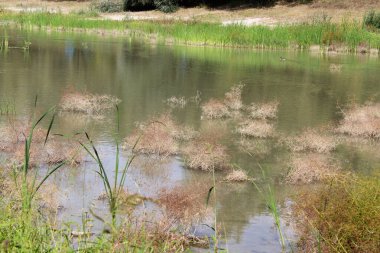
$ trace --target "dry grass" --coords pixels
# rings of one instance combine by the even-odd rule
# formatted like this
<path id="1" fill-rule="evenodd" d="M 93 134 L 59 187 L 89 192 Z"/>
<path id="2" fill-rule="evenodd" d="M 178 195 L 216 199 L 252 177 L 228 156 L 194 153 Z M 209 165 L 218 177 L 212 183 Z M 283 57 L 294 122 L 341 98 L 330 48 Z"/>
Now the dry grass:
<path id="1" fill-rule="evenodd" d="M 60 101 L 59 106 L 61 111 L 79 113 L 90 115 L 98 115 L 111 110 L 115 108 L 115 106 L 121 102 L 121 100 L 115 97 L 108 95 L 99 95 L 88 93 L 83 93 L 70 89 L 65 92 Z"/>
<path id="2" fill-rule="evenodd" d="M 357 105 L 353 106 L 349 109 L 347 111 L 343 111 L 344 118 L 339 125 L 336 130 L 339 133 L 355 136 L 369 138 L 380 139 L 380 103 L 371 103 L 373 104 Z"/>
<path id="3" fill-rule="evenodd" d="M 271 102 L 267 103 L 263 103 L 259 104 L 253 103 L 245 109 L 248 113 L 249 117 L 253 118 L 254 119 L 273 119 L 277 118 L 278 107 L 279 103 L 277 102 Z"/>
<path id="4" fill-rule="evenodd" d="M 335 137 L 322 134 L 315 130 L 309 129 L 298 135 L 293 137 L 288 137 L 283 140 L 286 146 L 293 152 L 309 152 L 324 153 L 328 153 L 336 149 L 337 145 L 339 144 L 339 140 Z"/>
<path id="5" fill-rule="evenodd" d="M 333 177 L 337 175 L 340 169 L 336 162 L 331 158 L 327 156 L 318 154 L 307 154 L 309 155 L 298 156 L 294 156 L 291 161 L 290 165 L 290 169 L 286 177 L 286 182 L 292 184 L 305 184 L 319 182 Z"/>
<path id="6" fill-rule="evenodd" d="M 202 112 L 202 118 L 211 119 L 216 119 L 227 118 L 231 116 L 231 114 L 228 107 L 221 101 L 214 99 L 210 99 L 210 100 L 201 106 Z"/>
<path id="7" fill-rule="evenodd" d="M 377 0 L 367 0 L 363 1 L 353 0 L 314 0 L 313 7 L 326 8 L 348 9 L 353 9 L 360 8 L 360 9 L 364 8 L 379 7 L 379 1 Z"/>
<path id="8" fill-rule="evenodd" d="M 225 182 L 246 182 L 251 180 L 250 178 L 245 171 L 238 169 L 240 170 L 234 170 L 229 173 L 224 179 Z"/>
<path id="9" fill-rule="evenodd" d="M 255 138 L 255 139 L 243 137 L 236 141 L 236 144 L 241 152 L 248 153 L 254 156 L 261 157 L 263 157 L 271 153 L 272 149 L 272 147 L 271 143 L 264 139 L 259 139 Z"/>
<path id="10" fill-rule="evenodd" d="M 239 127 L 235 131 L 243 136 L 260 138 L 264 138 L 273 137 L 274 135 L 274 129 L 273 125 L 264 120 L 249 120 L 239 124 Z"/>
<path id="11" fill-rule="evenodd" d="M 175 219 L 180 221 L 185 224 L 192 224 L 199 221 L 203 220 L 208 213 L 206 206 L 206 200 L 209 186 L 204 182 L 192 182 L 185 185 L 177 186 L 169 190 L 163 190 L 159 193 L 158 200 L 160 204 L 165 210 L 168 216 Z"/>
<path id="12" fill-rule="evenodd" d="M 221 170 L 228 169 L 229 165 L 230 158 L 226 151 L 226 147 L 220 144 L 216 141 L 203 136 L 199 137 L 188 143 L 188 144 L 183 150 L 184 159 L 187 166 L 194 169 L 199 169 L 204 171 Z"/>
<path id="13" fill-rule="evenodd" d="M 127 137 L 125 141 L 124 148 L 130 148 L 134 146 L 137 141 L 135 152 L 142 154 L 152 154 L 161 155 L 165 156 L 178 154 L 178 145 L 174 137 L 176 132 L 178 128 L 172 119 L 169 114 L 164 114 L 158 117 L 153 117 L 149 122 L 145 123 L 139 125 L 137 130 L 128 137 Z"/>
<path id="14" fill-rule="evenodd" d="M 184 108 L 186 106 L 187 102 L 186 98 L 184 97 L 178 97 L 172 96 L 165 101 L 168 106 L 172 108 Z"/>
<path id="15" fill-rule="evenodd" d="M 227 92 L 225 94 L 224 104 L 227 105 L 230 110 L 239 110 L 243 107 L 241 95 L 242 95 L 242 91 L 245 85 L 243 84 L 239 84 L 241 85 L 236 85 L 234 86 Z"/>
<path id="16" fill-rule="evenodd" d="M 35 143 L 31 146 L 30 159 L 29 163 L 31 167 L 37 167 L 41 165 L 51 165 L 58 164 L 62 162 L 66 162 L 66 164 L 72 166 L 76 166 L 80 164 L 84 161 L 84 155 L 82 149 L 79 144 L 73 141 L 65 140 L 58 140 L 58 138 L 53 138 L 55 139 L 49 140 L 44 146 L 44 143 Z M 24 154 L 25 150 L 24 144 L 17 145 L 17 146 L 12 155 L 10 155 L 10 163 L 18 166 L 22 165 L 24 161 Z"/>

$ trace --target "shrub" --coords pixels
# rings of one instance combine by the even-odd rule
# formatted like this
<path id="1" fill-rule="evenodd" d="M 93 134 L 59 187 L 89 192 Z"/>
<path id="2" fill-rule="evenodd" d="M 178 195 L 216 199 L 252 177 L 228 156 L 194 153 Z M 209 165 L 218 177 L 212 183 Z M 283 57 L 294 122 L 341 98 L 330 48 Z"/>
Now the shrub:
<path id="1" fill-rule="evenodd" d="M 364 17 L 364 25 L 368 27 L 379 29 L 380 29 L 380 12 L 376 12 L 373 10 L 368 12 L 367 12 Z"/>
<path id="2" fill-rule="evenodd" d="M 176 11 L 178 7 L 178 0 L 154 0 L 154 4 L 157 9 L 165 13 L 168 13 Z"/>
<path id="3" fill-rule="evenodd" d="M 97 1 L 93 1 L 91 5 L 92 8 L 101 12 L 105 13 L 122 12 L 123 10 L 123 2 L 120 0 L 95 0 Z"/>
<path id="4" fill-rule="evenodd" d="M 364 252 L 378 252 L 380 248 L 380 196 L 379 192 L 380 186 L 380 178 L 375 176 L 370 178 L 352 178 L 352 175 L 335 178 L 332 182 L 312 191 L 301 195 L 296 202 L 295 208 L 295 212 L 300 219 L 298 229 L 301 235 L 299 245 L 301 252 L 351 252 L 355 253 Z"/>
<path id="5" fill-rule="evenodd" d="M 237 133 L 241 134 L 243 136 L 260 138 L 264 138 L 273 137 L 274 133 L 274 129 L 273 125 L 272 125 L 267 122 L 263 120 L 249 120 L 239 124 L 239 126 L 237 129 Z"/>

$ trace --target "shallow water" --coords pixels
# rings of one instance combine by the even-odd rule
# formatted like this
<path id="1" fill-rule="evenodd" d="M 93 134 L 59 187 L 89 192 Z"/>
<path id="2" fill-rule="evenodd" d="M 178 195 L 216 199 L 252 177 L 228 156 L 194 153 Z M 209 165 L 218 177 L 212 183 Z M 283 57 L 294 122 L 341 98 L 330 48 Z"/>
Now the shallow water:
<path id="1" fill-rule="evenodd" d="M 314 55 L 306 52 L 256 51 L 237 49 L 204 48 L 147 44 L 136 38 L 120 38 L 7 30 L 10 46 L 22 46 L 25 40 L 32 43 L 29 50 L 13 49 L 0 53 L 0 101 L 11 100 L 15 102 L 17 115 L 21 117 L 30 114 L 37 94 L 41 112 L 57 104 L 68 86 L 93 93 L 114 95 L 123 100 L 120 107 L 121 136 L 126 137 L 135 127 L 135 122 L 141 122 L 161 113 L 171 111 L 177 121 L 198 129 L 209 123 L 201 118 L 201 111 L 198 105 L 190 103 L 181 109 L 170 109 L 164 101 L 171 96 L 190 98 L 200 92 L 203 103 L 211 98 L 220 98 L 235 84 L 244 83 L 243 100 L 244 104 L 277 100 L 279 104 L 278 118 L 275 122 L 277 132 L 286 134 L 296 132 L 306 128 L 316 128 L 337 123 L 341 117 L 337 105 L 343 106 L 353 100 L 362 103 L 368 100 L 379 101 L 380 84 L 380 59 L 367 56 L 337 55 L 332 56 Z M 252 184 L 223 184 L 218 186 L 217 217 L 223 228 L 226 239 L 220 245 L 232 252 L 280 252 L 281 248 L 277 232 L 264 200 Z M 289 154 L 274 145 L 272 140 L 263 141 L 269 148 L 270 152 L 261 156 L 251 157 L 239 150 L 235 142 L 240 137 L 230 131 L 226 139 L 226 144 L 234 162 L 248 172 L 250 176 L 259 178 L 258 184 L 265 187 L 267 180 L 274 187 L 282 213 L 284 232 L 291 243 L 296 237 L 287 218 L 292 199 L 298 188 L 281 184 L 282 176 L 286 173 Z M 104 207 L 97 199 L 103 190 L 100 180 L 93 171 L 96 167 L 93 163 L 87 162 L 77 168 L 65 168 L 51 179 L 60 191 L 58 198 L 63 207 L 60 213 L 60 220 L 80 222 L 82 215 L 92 204 L 100 213 Z M 136 192 L 154 198 L 160 190 L 182 184 L 191 184 L 192 180 L 211 179 L 210 174 L 185 168 L 180 157 L 174 157 L 153 166 L 143 166 L 143 162 L 135 164 L 129 173 L 126 186 L 130 192 Z M 57 118 L 54 132 L 69 134 L 84 130 L 89 131 L 100 149 L 108 168 L 112 168 L 114 155 L 113 137 L 115 132 L 115 118 L 112 113 L 100 121 L 66 114 Z M 378 158 L 368 159 L 368 153 L 343 149 L 336 155 L 348 164 L 350 169 L 367 173 L 380 164 Z M 341 72 L 330 71 L 330 64 L 341 64 Z M 199 232 L 210 235 L 212 231 L 202 227 Z M 214 122 L 215 132 L 225 123 Z M 262 179 L 262 169 L 266 174 L 266 180 Z M 3 115 L 0 120 L 5 123 L 7 117 Z M 95 225 L 95 229 L 100 229 L 100 224 Z M 288 59 L 283 62 L 280 57 Z"/>

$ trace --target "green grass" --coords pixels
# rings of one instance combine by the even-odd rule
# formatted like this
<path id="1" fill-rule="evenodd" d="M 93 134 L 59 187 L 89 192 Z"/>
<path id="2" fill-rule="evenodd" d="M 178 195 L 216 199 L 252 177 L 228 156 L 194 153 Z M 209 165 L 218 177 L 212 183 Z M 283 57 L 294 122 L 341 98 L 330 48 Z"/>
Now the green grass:
<path id="1" fill-rule="evenodd" d="M 169 38 L 178 43 L 220 46 L 247 47 L 256 48 L 268 48 L 272 49 L 283 48 L 306 48 L 312 45 L 330 46 L 329 45 L 347 46 L 350 51 L 355 51 L 356 47 L 360 45 L 364 45 L 371 48 L 380 48 L 380 34 L 367 30 L 363 24 L 354 22 L 337 24 L 327 21 L 313 22 L 302 24 L 283 26 L 277 26 L 272 28 L 263 26 L 246 27 L 239 25 L 224 26 L 214 23 L 205 23 L 174 21 L 127 21 L 100 20 L 85 15 L 67 14 L 53 14 L 43 12 L 39 13 L 0 13 L 0 20 L 13 22 L 26 29 L 34 27 L 47 28 L 58 28 L 66 30 L 81 29 L 109 30 L 121 32 L 129 31 L 136 32 L 140 34 L 153 34 L 160 38 Z"/>

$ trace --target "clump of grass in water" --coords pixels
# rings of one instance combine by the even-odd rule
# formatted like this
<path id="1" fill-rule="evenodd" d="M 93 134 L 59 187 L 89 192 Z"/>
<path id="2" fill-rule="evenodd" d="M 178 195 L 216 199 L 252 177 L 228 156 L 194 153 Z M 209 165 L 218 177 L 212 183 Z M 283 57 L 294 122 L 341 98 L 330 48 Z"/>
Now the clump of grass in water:
<path id="1" fill-rule="evenodd" d="M 295 136 L 291 137 L 287 137 L 280 140 L 283 143 L 293 152 L 309 152 L 324 153 L 328 153 L 335 150 L 339 143 L 339 139 L 336 138 L 336 136 L 331 136 L 321 133 L 316 130 L 308 129 L 303 132 Z"/>
<path id="2" fill-rule="evenodd" d="M 296 156 L 292 157 L 289 167 L 290 167 L 285 179 L 286 182 L 292 184 L 307 184 L 319 182 L 326 180 L 335 176 L 339 174 L 340 168 L 338 164 L 330 157 L 325 155 L 317 154 L 309 154 L 305 155 Z"/>
<path id="3" fill-rule="evenodd" d="M 336 132 L 353 136 L 362 137 L 367 138 L 380 139 L 380 103 L 370 103 L 362 105 L 354 105 L 346 110 L 341 110 L 343 114 L 343 119 L 338 127 L 337 126 Z"/>
<path id="4" fill-rule="evenodd" d="M 121 100 L 115 97 L 108 95 L 97 95 L 89 93 L 83 93 L 73 90 L 68 89 L 63 95 L 59 104 L 60 111 L 66 112 L 81 113 L 89 115 L 98 116 L 105 112 L 112 110 L 115 106 L 121 102 Z"/>

